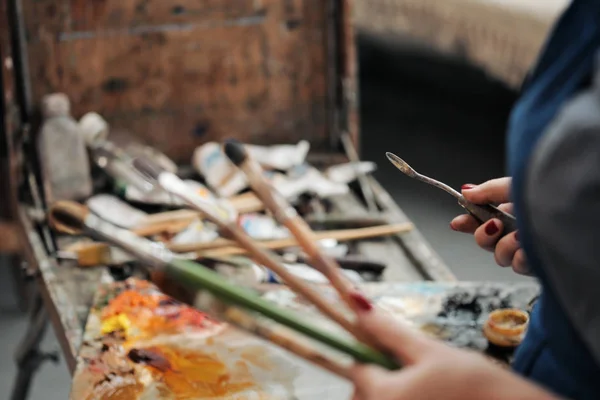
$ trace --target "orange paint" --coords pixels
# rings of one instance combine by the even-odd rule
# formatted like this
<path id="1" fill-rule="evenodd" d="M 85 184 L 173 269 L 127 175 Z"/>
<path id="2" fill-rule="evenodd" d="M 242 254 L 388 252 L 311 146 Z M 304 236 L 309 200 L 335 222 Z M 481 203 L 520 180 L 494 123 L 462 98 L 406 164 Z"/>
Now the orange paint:
<path id="1" fill-rule="evenodd" d="M 169 297 L 161 294 L 144 294 L 134 290 L 126 290 L 111 300 L 106 308 L 102 312 L 101 317 L 103 324 L 120 315 L 126 315 L 128 319 L 136 329 L 138 335 L 142 337 L 152 337 L 160 334 L 179 333 L 189 330 L 197 330 L 216 323 L 208 318 L 207 315 L 182 303 L 173 302 Z"/>
<path id="2" fill-rule="evenodd" d="M 153 310 L 157 307 L 162 296 L 152 295 L 145 295 L 133 290 L 126 290 L 110 301 L 107 307 L 103 310 L 102 315 L 103 319 L 123 313 L 124 314 L 130 314 L 143 309 Z"/>
<path id="3" fill-rule="evenodd" d="M 108 388 L 105 392 L 100 394 L 96 392 L 92 399 L 115 400 L 126 400 L 137 399 L 141 393 L 143 389 L 143 385 L 137 383 L 135 384 L 130 384 L 122 386 L 112 387 Z"/>
<path id="4" fill-rule="evenodd" d="M 214 357 L 200 352 L 173 348 L 168 346 L 159 346 L 148 349 L 160 355 L 169 361 L 171 368 L 165 371 L 150 367 L 156 379 L 162 381 L 170 390 L 177 400 L 186 400 L 200 397 L 204 398 L 219 397 L 238 393 L 256 386 L 248 367 L 243 363 L 235 367 L 235 377 L 231 374 L 226 365 Z"/>
<path id="5" fill-rule="evenodd" d="M 103 310 L 100 315 L 102 323 L 102 334 L 106 335 L 113 331 L 120 331 L 119 336 L 111 335 L 111 346 L 117 346 L 126 352 L 125 364 L 150 371 L 161 397 L 176 400 L 189 400 L 199 398 L 220 398 L 250 390 L 260 392 L 250 371 L 251 359 L 260 359 L 259 354 L 251 351 L 231 366 L 226 365 L 215 356 L 195 350 L 186 350 L 170 345 L 161 345 L 150 347 L 135 346 L 140 340 L 149 339 L 164 335 L 200 332 L 205 329 L 210 329 L 219 324 L 200 311 L 178 302 L 163 294 L 141 288 L 135 283 L 114 297 Z M 91 360 L 86 370 L 101 382 L 106 375 L 107 370 L 114 371 L 117 375 L 131 380 L 127 382 L 105 382 L 95 387 L 93 396 L 86 399 L 120 400 L 139 398 L 145 389 L 139 383 L 137 374 L 128 375 L 118 371 L 104 358 L 112 352 L 107 350 L 98 359 Z M 124 329 L 122 321 L 126 318 L 129 323 L 129 329 Z M 213 343 L 212 339 L 208 339 L 207 343 Z"/>

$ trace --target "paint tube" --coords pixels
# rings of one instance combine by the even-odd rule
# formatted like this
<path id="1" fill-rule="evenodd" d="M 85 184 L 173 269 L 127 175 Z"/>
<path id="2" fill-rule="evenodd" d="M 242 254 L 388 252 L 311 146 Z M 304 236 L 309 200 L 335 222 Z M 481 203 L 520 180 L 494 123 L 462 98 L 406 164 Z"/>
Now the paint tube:
<path id="1" fill-rule="evenodd" d="M 197 148 L 194 153 L 192 163 L 194 167 L 204 178 L 207 183 L 219 196 L 228 198 L 240 192 L 248 186 L 246 178 L 243 172 L 236 167 L 227 157 L 223 152 L 220 144 L 215 142 L 209 142 Z"/>
<path id="2" fill-rule="evenodd" d="M 270 216 L 262 214 L 253 213 L 251 214 L 247 214 L 241 215 L 238 219 L 238 223 L 243 230 L 251 237 L 256 240 L 268 240 L 285 238 L 290 236 L 288 229 L 280 225 Z"/>
<path id="3" fill-rule="evenodd" d="M 317 270 L 304 264 L 296 263 L 284 263 L 283 265 L 287 271 L 308 282 L 320 284 L 329 284 L 329 281 L 327 277 Z M 363 282 L 362 277 L 356 271 L 348 270 L 340 270 L 350 281 L 357 283 Z M 274 273 L 268 269 L 268 279 L 267 283 L 283 283 L 283 281 Z"/>
<path id="4" fill-rule="evenodd" d="M 178 207 L 184 206 L 184 202 L 176 196 L 173 195 L 159 188 L 149 191 L 140 190 L 136 185 L 129 185 L 123 182 L 121 182 L 118 189 L 126 200 L 141 203 L 155 205 L 160 205 Z M 196 181 L 190 180 L 186 180 L 185 183 L 200 196 L 208 201 L 217 201 L 216 197 L 207 187 Z"/>
<path id="5" fill-rule="evenodd" d="M 176 174 L 178 170 L 177 164 L 164 154 L 152 147 L 143 145 L 135 142 L 130 142 L 123 146 L 126 153 L 132 158 L 143 157 L 147 158 L 153 161 L 162 168 L 166 171 Z"/>
<path id="6" fill-rule="evenodd" d="M 247 144 L 245 146 L 251 157 L 261 164 L 264 168 L 280 170 L 286 171 L 295 166 L 303 164 L 310 149 L 310 142 L 303 140 L 295 145 L 286 145 L 260 146 Z"/>
<path id="7" fill-rule="evenodd" d="M 339 258 L 343 257 L 347 255 L 349 251 L 349 247 L 347 244 L 338 242 L 336 239 L 323 239 L 318 241 L 319 245 L 325 254 L 331 257 L 335 258 Z"/>
<path id="8" fill-rule="evenodd" d="M 204 243 L 210 242 L 216 240 L 219 236 L 217 227 L 213 224 L 199 220 L 196 220 L 189 225 L 186 229 L 176 235 L 171 241 L 172 244 L 181 244 Z"/>
<path id="9" fill-rule="evenodd" d="M 105 120 L 98 114 L 94 112 L 91 112 L 84 115 L 79 121 L 79 128 L 87 146 L 92 147 L 97 143 L 102 142 L 108 139 L 109 131 L 109 126 L 106 120 Z"/>
<path id="10" fill-rule="evenodd" d="M 79 128 L 82 136 L 83 136 L 87 146 L 93 149 L 99 146 L 102 146 L 108 142 L 110 128 L 108 123 L 100 114 L 91 112 L 84 115 L 79 121 Z M 128 135 L 119 135 L 119 140 L 120 148 L 131 158 L 142 156 L 149 158 L 155 162 L 168 172 L 177 173 L 177 164 L 164 154 L 152 147 L 138 143 Z"/>
<path id="11" fill-rule="evenodd" d="M 123 228 L 130 229 L 141 223 L 148 215 L 148 214 L 131 206 L 125 202 L 114 196 L 106 194 L 100 194 L 92 197 L 87 200 L 86 204 L 91 211 L 103 219 L 116 225 Z"/>
<path id="12" fill-rule="evenodd" d="M 226 278 L 233 283 L 248 287 L 263 283 L 267 283 L 269 280 L 269 273 L 267 269 L 252 262 L 233 265 L 231 264 L 219 263 L 215 265 L 215 271 Z"/>
<path id="13" fill-rule="evenodd" d="M 222 275 L 226 277 L 231 281 L 246 286 L 251 286 L 264 283 L 284 284 L 280 277 L 270 270 L 264 267 L 251 262 L 233 265 L 230 264 L 220 263 L 215 266 L 215 270 Z M 297 263 L 284 263 L 283 266 L 288 272 L 305 281 L 318 284 L 328 284 L 329 282 L 326 276 L 317 270 L 305 264 Z M 364 282 L 361 276 L 356 271 L 350 270 L 342 270 L 342 273 L 353 282 L 357 283 Z"/>
<path id="14" fill-rule="evenodd" d="M 210 187 L 218 194 L 223 197 L 230 197 L 249 187 L 245 176 L 225 155 L 220 144 L 215 142 L 209 142 L 196 149 L 192 162 L 195 168 L 204 178 Z M 310 147 L 309 143 L 304 140 L 295 145 L 258 146 L 252 145 L 245 145 L 248 149 L 251 156 L 264 167 L 268 169 L 287 170 L 302 165 Z M 306 183 L 300 182 L 290 182 L 286 179 L 284 174 L 266 172 L 269 179 L 275 179 L 275 187 L 283 186 L 280 191 L 287 197 L 287 192 L 293 198 L 302 193 Z"/>
<path id="15" fill-rule="evenodd" d="M 304 193 L 313 193 L 320 198 L 325 198 L 338 195 L 344 195 L 349 193 L 349 187 L 344 183 L 335 182 L 328 179 L 319 171 L 315 168 L 307 164 L 302 164 L 291 169 L 287 175 L 287 181 L 281 179 L 281 183 L 276 182 L 276 176 L 272 181 L 273 186 L 279 190 L 287 199 L 294 199 L 298 196 Z"/>
<path id="16" fill-rule="evenodd" d="M 358 178 L 358 174 L 369 174 L 375 171 L 377 167 L 374 162 L 360 162 L 358 163 L 348 163 L 336 165 L 329 168 L 324 172 L 324 176 L 332 182 L 348 184 L 354 181 Z"/>
<path id="17" fill-rule="evenodd" d="M 129 185 L 122 181 L 118 181 L 116 188 L 119 194 L 128 201 L 154 205 L 160 205 L 172 207 L 186 207 L 186 203 L 177 196 L 163 190 L 156 185 L 151 191 L 140 190 L 136 185 Z M 210 206 L 225 219 L 229 221 L 237 218 L 237 212 L 231 203 L 226 199 L 222 199 L 215 196 L 205 185 L 193 180 L 185 180 L 184 183 L 187 186 L 197 195 Z"/>

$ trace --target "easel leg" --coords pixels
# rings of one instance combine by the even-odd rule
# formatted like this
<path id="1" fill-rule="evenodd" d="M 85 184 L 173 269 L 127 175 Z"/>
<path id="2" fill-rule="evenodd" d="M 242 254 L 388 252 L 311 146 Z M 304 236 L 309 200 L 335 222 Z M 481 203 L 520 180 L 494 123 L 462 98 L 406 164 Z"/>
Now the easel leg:
<path id="1" fill-rule="evenodd" d="M 25 312 L 29 309 L 30 303 L 32 299 L 31 293 L 31 280 L 27 275 L 22 259 L 15 255 L 8 257 L 9 264 L 9 268 L 12 280 L 18 307 L 19 307 L 20 311 Z"/>
<path id="2" fill-rule="evenodd" d="M 54 362 L 58 362 L 58 355 L 54 353 L 45 353 L 41 351 L 39 347 L 47 329 L 49 320 L 40 295 L 36 291 L 32 303 L 29 326 L 27 333 L 18 348 L 15 354 L 15 359 L 18 370 L 13 386 L 11 400 L 26 400 L 28 397 L 33 377 L 44 361 L 49 360 Z"/>

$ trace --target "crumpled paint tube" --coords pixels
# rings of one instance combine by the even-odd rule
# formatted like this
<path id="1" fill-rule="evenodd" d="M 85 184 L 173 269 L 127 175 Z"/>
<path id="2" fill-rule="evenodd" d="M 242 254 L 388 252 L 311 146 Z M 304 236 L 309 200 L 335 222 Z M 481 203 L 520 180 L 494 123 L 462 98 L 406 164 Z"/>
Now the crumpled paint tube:
<path id="1" fill-rule="evenodd" d="M 248 184 L 244 174 L 234 165 L 230 161 L 223 152 L 221 144 L 214 142 L 209 142 L 197 148 L 194 153 L 192 163 L 195 168 L 204 178 L 209 186 L 219 195 L 223 197 L 230 197 L 247 188 Z M 253 145 L 246 145 L 250 154 L 262 165 L 267 169 L 287 171 L 303 164 L 311 145 L 304 140 L 295 145 L 257 146 Z M 279 186 L 285 178 L 285 174 L 268 174 L 272 177 L 277 177 Z"/>
<path id="2" fill-rule="evenodd" d="M 149 215 L 146 213 L 133 207 L 127 203 L 114 196 L 106 194 L 98 194 L 88 199 L 86 203 L 90 210 L 105 220 L 123 228 L 130 229 L 140 224 Z"/>

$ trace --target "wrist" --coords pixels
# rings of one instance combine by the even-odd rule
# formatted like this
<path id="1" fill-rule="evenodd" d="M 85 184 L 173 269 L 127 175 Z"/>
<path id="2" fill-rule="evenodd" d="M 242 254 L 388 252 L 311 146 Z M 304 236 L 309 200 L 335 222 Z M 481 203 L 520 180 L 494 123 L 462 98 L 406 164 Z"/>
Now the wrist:
<path id="1" fill-rule="evenodd" d="M 541 400 L 558 400 L 559 398 L 552 393 L 540 387 L 536 384 L 499 367 L 493 366 L 493 368 L 480 369 L 476 374 L 475 384 L 474 390 L 476 394 L 475 398 L 490 400 L 497 399 Z"/>

